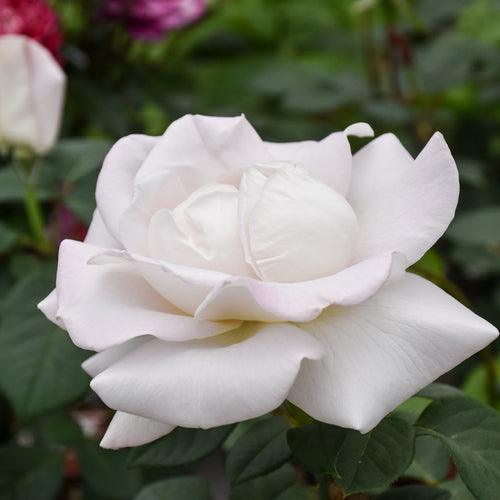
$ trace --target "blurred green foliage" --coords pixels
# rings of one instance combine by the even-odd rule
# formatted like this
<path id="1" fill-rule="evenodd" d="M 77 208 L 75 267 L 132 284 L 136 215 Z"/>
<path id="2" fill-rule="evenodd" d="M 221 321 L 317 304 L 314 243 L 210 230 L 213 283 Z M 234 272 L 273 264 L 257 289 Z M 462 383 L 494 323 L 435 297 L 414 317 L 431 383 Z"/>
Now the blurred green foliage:
<path id="1" fill-rule="evenodd" d="M 99 450 L 95 442 L 110 415 L 87 389 L 88 379 L 78 367 L 88 354 L 73 346 L 66 336 L 46 322 L 33 306 L 53 288 L 56 245 L 63 237 L 81 238 L 93 214 L 95 181 L 106 152 L 115 139 L 130 133 L 161 134 L 174 119 L 188 113 L 231 115 L 245 114 L 264 139 L 275 141 L 319 139 L 356 121 L 369 121 L 377 135 L 391 131 L 416 155 L 435 130 L 442 130 L 457 162 L 462 185 L 456 218 L 440 243 L 413 268 L 498 326 L 500 322 L 500 0 L 272 0 L 213 0 L 205 17 L 192 26 L 171 33 L 155 44 L 131 40 L 121 24 L 103 22 L 98 15 L 100 0 L 53 0 L 65 34 L 63 57 L 69 84 L 62 138 L 54 150 L 38 164 L 37 193 L 41 201 L 51 246 L 48 252 L 37 247 L 22 208 L 23 187 L 6 157 L 0 159 L 0 321 L 0 499 L 27 498 L 139 499 L 172 498 L 208 498 L 208 484 L 184 465 L 210 453 L 226 439 L 229 428 L 201 431 L 182 430 L 130 453 Z M 416 442 L 416 454 L 409 468 L 408 448 L 399 450 L 401 461 L 388 470 L 353 477 L 351 483 L 339 481 L 349 491 L 357 491 L 360 483 L 379 499 L 409 498 L 410 491 L 397 488 L 383 492 L 376 489 L 401 475 L 414 498 L 472 498 L 463 483 L 471 473 L 452 469 L 445 460 L 451 452 L 460 469 L 469 451 L 480 464 L 483 452 L 443 431 L 432 441 L 432 426 L 442 415 L 451 419 L 456 399 L 444 397 L 426 410 L 404 412 L 426 428 Z M 286 423 L 280 420 L 238 424 L 225 442 L 233 499 L 309 499 L 333 489 L 321 479 L 316 487 L 312 476 L 286 463 L 291 452 L 285 441 Z M 494 347 L 456 367 L 444 380 L 464 388 L 468 395 L 500 409 L 500 365 Z M 467 399 L 474 416 L 491 418 L 484 407 Z M 483 499 L 484 486 L 474 478 L 466 485 Z M 334 439 L 361 439 L 336 428 Z M 407 427 L 398 415 L 385 423 Z M 352 138 L 353 151 L 359 149 L 366 140 Z M 354 475 L 354 462 L 345 461 L 342 466 Z M 289 433 L 291 449 L 301 435 Z M 378 438 L 382 444 L 391 433 L 381 430 Z M 461 430 L 468 431 L 472 424 L 463 420 Z M 325 456 L 328 467 L 338 457 Z M 306 470 L 309 461 L 319 457 L 304 456 Z M 379 453 L 376 440 L 370 453 Z M 314 423 L 308 432 L 319 432 Z"/>

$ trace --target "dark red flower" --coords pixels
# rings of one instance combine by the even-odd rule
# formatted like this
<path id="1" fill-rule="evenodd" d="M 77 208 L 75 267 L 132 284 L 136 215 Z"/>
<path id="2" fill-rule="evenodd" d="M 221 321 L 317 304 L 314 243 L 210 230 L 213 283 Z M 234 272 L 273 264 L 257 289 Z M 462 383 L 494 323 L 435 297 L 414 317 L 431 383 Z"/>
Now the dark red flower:
<path id="1" fill-rule="evenodd" d="M 123 19 L 131 35 L 135 38 L 149 40 L 156 40 L 161 38 L 167 31 L 187 25 L 199 19 L 205 11 L 205 0 L 107 0 L 102 11 L 102 16 L 107 19 Z"/>
<path id="2" fill-rule="evenodd" d="M 34 39 L 47 48 L 53 54 L 56 59 L 60 60 L 60 49 L 62 41 L 62 36 L 57 15 L 53 9 L 43 0 L 0 0 L 0 35 L 9 34 L 19 34 L 27 36 Z"/>

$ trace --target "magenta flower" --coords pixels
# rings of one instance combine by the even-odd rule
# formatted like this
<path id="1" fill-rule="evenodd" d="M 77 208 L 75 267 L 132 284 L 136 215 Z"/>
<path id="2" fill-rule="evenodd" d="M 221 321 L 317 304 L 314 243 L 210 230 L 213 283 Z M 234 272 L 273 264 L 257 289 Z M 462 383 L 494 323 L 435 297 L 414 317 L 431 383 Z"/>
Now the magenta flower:
<path id="1" fill-rule="evenodd" d="M 161 38 L 167 31 L 182 27 L 195 21 L 201 17 L 205 11 L 205 0 L 107 0 L 102 11 L 103 17 L 109 19 L 123 19 L 131 35 L 135 38 L 149 40 L 156 40 Z"/>
<path id="2" fill-rule="evenodd" d="M 11 34 L 15 34 L 24 35 L 37 41 L 44 46 L 60 61 L 60 55 L 59 53 L 62 41 L 62 37 L 57 16 L 54 10 L 43 0 L 0 0 L 0 35 Z"/>

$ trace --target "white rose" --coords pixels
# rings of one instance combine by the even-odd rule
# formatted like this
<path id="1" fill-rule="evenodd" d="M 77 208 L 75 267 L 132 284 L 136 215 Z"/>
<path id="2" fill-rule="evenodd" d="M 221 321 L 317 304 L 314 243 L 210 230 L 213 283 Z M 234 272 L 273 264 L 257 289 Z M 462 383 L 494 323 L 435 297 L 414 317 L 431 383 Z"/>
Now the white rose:
<path id="1" fill-rule="evenodd" d="M 244 117 L 230 118 L 187 116 L 173 123 L 162 137 L 130 136 L 119 141 L 106 157 L 97 187 L 97 209 L 86 242 L 65 241 L 61 245 L 56 289 L 40 306 L 47 316 L 68 331 L 76 345 L 100 352 L 83 365 L 93 377 L 92 388 L 116 413 L 101 444 L 113 448 L 143 444 L 171 431 L 175 426 L 207 428 L 252 418 L 273 410 L 287 398 L 319 421 L 369 431 L 391 410 L 428 383 L 492 341 L 499 332 L 428 281 L 404 271 L 438 240 L 453 217 L 459 191 L 456 165 L 441 135 L 436 133 L 415 161 L 392 134 L 379 136 L 352 157 L 346 135 L 371 135 L 367 124 L 356 124 L 319 142 L 279 144 L 263 142 Z"/>
<path id="2" fill-rule="evenodd" d="M 4 148 L 25 148 L 37 154 L 44 154 L 53 147 L 59 131 L 64 99 L 66 79 L 64 72 L 48 50 L 33 39 L 20 35 L 1 35 L 0 40 L 0 146 Z"/>

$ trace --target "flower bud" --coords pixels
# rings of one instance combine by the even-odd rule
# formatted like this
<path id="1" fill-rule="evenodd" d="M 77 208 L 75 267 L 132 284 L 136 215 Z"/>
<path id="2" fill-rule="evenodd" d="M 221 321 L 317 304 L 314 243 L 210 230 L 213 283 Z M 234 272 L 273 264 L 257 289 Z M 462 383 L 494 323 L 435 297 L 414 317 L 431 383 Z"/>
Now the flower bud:
<path id="1" fill-rule="evenodd" d="M 49 51 L 37 42 L 23 35 L 0 35 L 0 146 L 5 149 L 18 148 L 40 155 L 49 151 L 53 146 L 59 133 L 65 91 L 66 79 L 64 72 Z"/>

